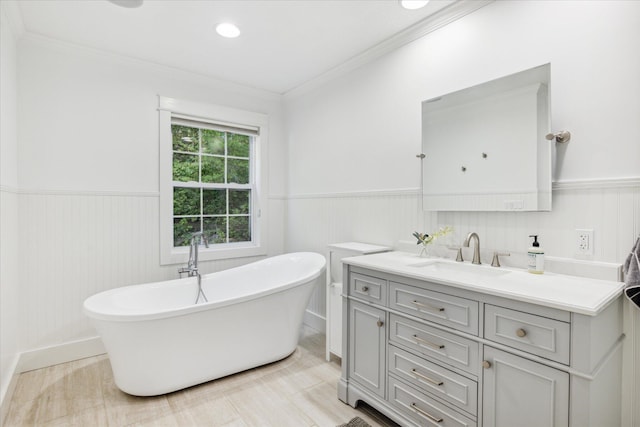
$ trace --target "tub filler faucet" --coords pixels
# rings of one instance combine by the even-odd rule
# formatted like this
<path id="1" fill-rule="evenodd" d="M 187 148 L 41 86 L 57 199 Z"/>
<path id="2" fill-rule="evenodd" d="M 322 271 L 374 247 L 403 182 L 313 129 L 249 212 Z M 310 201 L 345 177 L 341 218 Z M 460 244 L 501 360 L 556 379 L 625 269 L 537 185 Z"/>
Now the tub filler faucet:
<path id="1" fill-rule="evenodd" d="M 187 267 L 183 267 L 178 270 L 179 274 L 187 273 L 188 276 L 191 277 L 198 275 L 198 256 L 199 246 L 202 241 L 204 243 L 206 248 L 209 248 L 208 243 L 206 238 L 202 232 L 197 232 L 192 234 L 190 244 L 189 258 L 188 262 Z"/>
<path id="2" fill-rule="evenodd" d="M 201 277 L 198 268 L 198 256 L 199 246 L 201 242 L 204 243 L 206 248 L 209 248 L 208 243 L 206 238 L 202 232 L 197 232 L 192 234 L 190 244 L 189 258 L 187 267 L 183 267 L 178 270 L 179 274 L 187 273 L 188 277 L 197 277 L 198 292 L 194 303 L 197 304 L 201 295 L 206 303 L 208 300 L 202 288 Z"/>

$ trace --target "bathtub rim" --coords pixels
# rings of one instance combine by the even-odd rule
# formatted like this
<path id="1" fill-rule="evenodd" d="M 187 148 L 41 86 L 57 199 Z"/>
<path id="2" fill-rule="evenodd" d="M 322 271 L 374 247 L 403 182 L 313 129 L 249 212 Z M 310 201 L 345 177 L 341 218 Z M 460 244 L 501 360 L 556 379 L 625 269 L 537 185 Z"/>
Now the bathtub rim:
<path id="1" fill-rule="evenodd" d="M 149 288 L 153 286 L 175 284 L 194 285 L 194 296 L 197 290 L 195 277 L 191 277 L 123 286 L 97 293 L 85 299 L 83 303 L 83 313 L 92 320 L 115 322 L 135 322 L 162 319 L 187 315 L 203 311 L 221 308 L 238 304 L 272 294 L 280 293 L 317 279 L 326 270 L 326 261 L 325 257 L 315 252 L 293 252 L 265 258 L 254 262 L 222 271 L 228 271 L 280 257 L 284 258 L 296 255 L 310 255 L 317 260 L 317 265 L 313 264 L 314 269 L 311 273 L 296 280 L 276 287 L 253 293 L 240 296 L 222 301 L 208 302 L 149 312 L 138 313 L 108 312 L 97 307 L 91 307 L 92 303 L 111 296 L 120 292 L 125 288 Z M 202 275 L 203 281 L 213 277 L 220 272 L 215 272 Z"/>

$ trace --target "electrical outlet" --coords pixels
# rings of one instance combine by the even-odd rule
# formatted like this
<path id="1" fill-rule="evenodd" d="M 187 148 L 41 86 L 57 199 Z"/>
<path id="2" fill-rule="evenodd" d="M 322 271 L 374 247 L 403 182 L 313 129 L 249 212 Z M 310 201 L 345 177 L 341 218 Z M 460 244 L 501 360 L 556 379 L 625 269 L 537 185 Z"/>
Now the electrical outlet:
<path id="1" fill-rule="evenodd" d="M 594 253 L 593 229 L 576 229 L 576 253 L 582 255 L 593 255 Z"/>

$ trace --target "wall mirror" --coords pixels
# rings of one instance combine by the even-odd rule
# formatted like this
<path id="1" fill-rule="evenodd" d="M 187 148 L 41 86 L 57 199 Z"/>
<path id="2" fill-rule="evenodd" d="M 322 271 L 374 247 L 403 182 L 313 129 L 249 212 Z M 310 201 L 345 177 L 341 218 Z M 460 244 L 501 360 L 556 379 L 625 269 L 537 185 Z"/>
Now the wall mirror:
<path id="1" fill-rule="evenodd" d="M 434 211 L 551 211 L 552 157 L 553 144 L 544 138 L 550 131 L 549 87 L 550 79 L 550 65 L 546 64 L 465 89 L 426 100 L 422 104 L 422 192 L 424 210 Z"/>

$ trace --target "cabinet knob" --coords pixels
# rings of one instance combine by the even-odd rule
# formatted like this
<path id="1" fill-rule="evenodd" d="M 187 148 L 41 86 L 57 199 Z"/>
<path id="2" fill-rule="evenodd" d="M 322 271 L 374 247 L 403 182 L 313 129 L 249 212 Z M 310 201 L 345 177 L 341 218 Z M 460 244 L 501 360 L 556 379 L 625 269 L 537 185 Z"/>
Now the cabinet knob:
<path id="1" fill-rule="evenodd" d="M 367 292 L 369 290 L 368 286 L 363 286 L 362 288 L 362 292 Z"/>
<path id="2" fill-rule="evenodd" d="M 487 369 L 491 368 L 492 365 L 490 361 L 486 360 L 485 359 L 482 363 L 483 368 Z"/>
<path id="3" fill-rule="evenodd" d="M 377 322 L 377 326 L 380 327 L 381 327 L 385 324 L 384 323 L 382 320 L 378 320 Z"/>
<path id="4" fill-rule="evenodd" d="M 518 330 L 517 328 L 516 335 L 519 337 L 525 337 L 527 333 L 524 329 L 520 328 Z"/>

